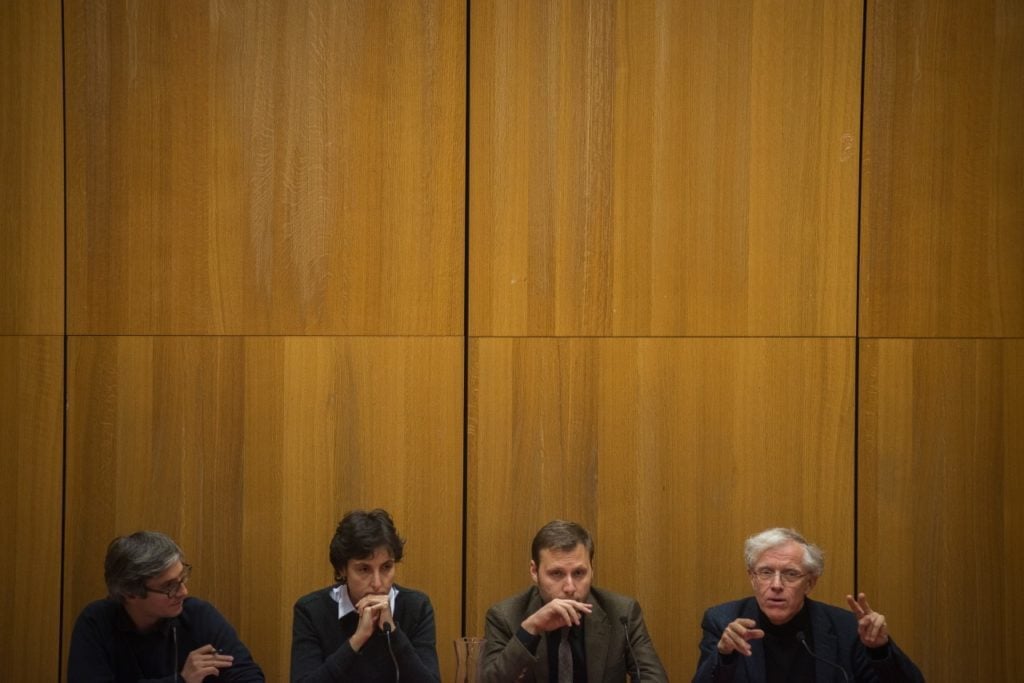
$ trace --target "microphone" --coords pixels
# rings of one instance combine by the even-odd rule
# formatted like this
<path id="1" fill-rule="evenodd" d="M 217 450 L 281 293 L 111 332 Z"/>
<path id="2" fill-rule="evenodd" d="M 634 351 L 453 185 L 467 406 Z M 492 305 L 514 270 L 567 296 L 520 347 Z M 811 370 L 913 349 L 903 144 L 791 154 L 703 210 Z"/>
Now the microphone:
<path id="1" fill-rule="evenodd" d="M 173 674 L 176 681 L 180 674 L 178 667 L 178 642 L 176 624 L 176 618 L 171 627 L 173 650 L 172 675 Z"/>
<path id="2" fill-rule="evenodd" d="M 390 622 L 384 622 L 382 629 L 385 635 L 387 644 L 387 649 L 393 663 L 395 671 L 395 679 L 396 683 L 400 680 L 400 669 L 392 647 L 391 635 L 392 629 Z"/>
<path id="3" fill-rule="evenodd" d="M 636 676 L 634 679 L 634 683 L 640 683 L 641 679 L 640 674 L 639 662 L 638 662 L 633 649 L 628 628 L 628 620 L 626 616 L 620 616 L 619 621 L 623 628 L 626 640 L 627 649 L 629 654 L 633 661 Z"/>
<path id="4" fill-rule="evenodd" d="M 797 640 L 802 644 L 804 648 L 812 658 L 816 659 L 838 669 L 842 673 L 844 680 L 848 683 L 852 681 L 850 676 L 843 667 L 838 664 L 820 657 L 813 652 L 807 641 L 803 631 L 798 631 L 796 635 Z"/>

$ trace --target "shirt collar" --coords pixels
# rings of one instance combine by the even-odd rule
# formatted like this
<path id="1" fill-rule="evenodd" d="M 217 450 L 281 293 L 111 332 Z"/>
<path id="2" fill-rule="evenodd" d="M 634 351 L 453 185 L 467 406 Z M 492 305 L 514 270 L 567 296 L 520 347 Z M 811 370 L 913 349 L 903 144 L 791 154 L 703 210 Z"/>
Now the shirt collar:
<path id="1" fill-rule="evenodd" d="M 355 607 L 351 601 L 346 585 L 340 584 L 331 589 L 330 594 L 332 599 L 338 603 L 338 619 L 342 618 L 351 612 L 355 611 Z M 395 612 L 395 602 L 399 591 L 393 584 L 388 593 L 389 606 L 393 615 Z"/>

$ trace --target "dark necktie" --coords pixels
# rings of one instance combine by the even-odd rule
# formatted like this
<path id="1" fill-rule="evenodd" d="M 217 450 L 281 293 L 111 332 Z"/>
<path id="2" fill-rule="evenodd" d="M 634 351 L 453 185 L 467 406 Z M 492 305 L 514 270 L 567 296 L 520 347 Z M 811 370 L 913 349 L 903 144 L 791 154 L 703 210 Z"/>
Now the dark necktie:
<path id="1" fill-rule="evenodd" d="M 573 663 L 571 647 L 568 640 L 569 628 L 563 628 L 558 649 L 558 683 L 573 683 Z"/>

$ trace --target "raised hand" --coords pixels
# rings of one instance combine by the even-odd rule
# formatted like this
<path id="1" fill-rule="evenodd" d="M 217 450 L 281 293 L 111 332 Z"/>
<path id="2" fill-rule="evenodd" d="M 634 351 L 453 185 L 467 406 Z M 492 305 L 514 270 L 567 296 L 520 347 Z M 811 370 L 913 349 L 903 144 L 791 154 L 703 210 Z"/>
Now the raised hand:
<path id="1" fill-rule="evenodd" d="M 749 641 L 763 638 L 765 634 L 763 630 L 755 628 L 757 623 L 752 619 L 744 618 L 738 618 L 727 625 L 717 645 L 719 653 L 726 655 L 736 652 L 751 657 L 752 649 Z"/>
<path id="2" fill-rule="evenodd" d="M 359 616 L 359 621 L 354 634 L 350 637 L 349 642 L 353 649 L 358 652 L 376 629 L 382 629 L 384 623 L 389 623 L 394 630 L 394 623 L 387 594 L 369 594 L 360 599 L 354 606 Z"/>
<path id="3" fill-rule="evenodd" d="M 858 632 L 860 640 L 866 647 L 875 648 L 886 645 L 889 640 L 889 636 L 884 615 L 872 610 L 868 603 L 866 593 L 859 593 L 856 600 L 850 594 L 845 597 L 858 622 Z"/>
<path id="4" fill-rule="evenodd" d="M 592 605 L 571 599 L 555 598 L 545 604 L 522 622 L 523 628 L 529 633 L 535 635 L 542 632 L 546 632 L 565 627 L 572 627 L 580 624 L 582 614 L 589 614 L 592 610 Z"/>

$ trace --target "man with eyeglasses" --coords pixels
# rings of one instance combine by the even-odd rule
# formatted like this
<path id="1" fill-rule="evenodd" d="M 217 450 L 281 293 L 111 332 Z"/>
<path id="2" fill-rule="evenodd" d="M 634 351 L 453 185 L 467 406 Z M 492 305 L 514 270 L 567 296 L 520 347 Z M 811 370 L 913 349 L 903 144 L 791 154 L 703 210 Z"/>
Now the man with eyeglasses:
<path id="1" fill-rule="evenodd" d="M 68 683 L 100 681 L 131 682 L 146 680 L 198 683 L 213 675 L 219 681 L 264 681 L 264 675 L 233 628 L 211 604 L 190 596 L 187 586 L 191 570 L 177 544 L 167 536 L 159 532 L 141 531 L 131 535 L 115 538 L 108 547 L 105 562 L 105 579 L 110 596 L 86 606 L 77 618 L 72 635 L 68 663 Z"/>
<path id="2" fill-rule="evenodd" d="M 870 608 L 865 594 L 846 596 L 850 611 L 811 600 L 808 596 L 824 570 L 824 557 L 821 550 L 792 529 L 772 528 L 748 538 L 745 544 L 745 560 L 754 596 L 709 608 L 704 614 L 700 661 L 693 681 L 751 683 L 849 681 L 867 682 L 900 681 L 924 681 L 921 672 L 890 638 L 885 617 Z"/>

